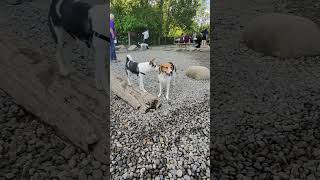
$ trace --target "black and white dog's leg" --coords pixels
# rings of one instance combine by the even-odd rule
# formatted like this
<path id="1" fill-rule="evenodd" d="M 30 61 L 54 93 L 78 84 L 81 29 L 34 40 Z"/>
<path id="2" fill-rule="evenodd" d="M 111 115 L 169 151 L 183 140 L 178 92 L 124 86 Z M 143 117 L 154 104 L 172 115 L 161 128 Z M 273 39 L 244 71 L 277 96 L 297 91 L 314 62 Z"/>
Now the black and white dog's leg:
<path id="1" fill-rule="evenodd" d="M 130 81 L 130 73 L 132 73 L 128 70 L 126 70 L 127 74 L 127 81 L 129 86 L 133 86 L 132 85 Z"/>
<path id="2" fill-rule="evenodd" d="M 104 40 L 93 35 L 92 40 L 92 45 L 94 50 L 95 66 L 95 76 L 96 86 L 98 89 L 102 89 L 102 88 L 109 91 L 108 85 L 109 73 L 108 75 L 106 71 L 107 71 L 106 66 L 108 55 L 109 50 L 108 49 L 108 43 Z M 96 5 L 90 9 L 89 14 L 89 20 L 93 30 L 98 32 L 101 34 L 107 35 L 108 33 L 108 28 L 107 22 L 109 22 L 109 18 L 106 5 L 104 4 L 98 4 L 100 5 Z"/>
<path id="3" fill-rule="evenodd" d="M 107 83 L 106 63 L 107 57 L 107 52 L 106 54 L 107 47 L 106 42 L 101 39 L 94 37 L 93 38 L 94 57 L 95 61 L 95 75 L 96 87 L 99 89 L 106 89 L 108 88 Z"/>
<path id="4" fill-rule="evenodd" d="M 53 28 L 57 38 L 56 57 L 59 67 L 60 73 L 61 75 L 66 76 L 69 74 L 69 70 L 66 64 L 64 56 L 63 43 L 64 45 L 64 37 L 63 39 L 64 34 L 63 29 L 60 27 L 54 26 Z"/>
<path id="5" fill-rule="evenodd" d="M 162 83 L 163 82 L 159 81 L 159 92 L 158 97 L 161 97 L 162 93 Z"/>
<path id="6" fill-rule="evenodd" d="M 172 77 L 173 84 L 171 85 L 175 86 L 176 82 L 175 78 L 176 80 L 176 72 L 173 72 Z"/>
<path id="7" fill-rule="evenodd" d="M 140 83 L 139 84 L 140 90 L 144 91 L 142 92 L 147 92 L 144 87 L 143 80 L 144 75 L 140 73 L 139 74 L 139 79 Z"/>
<path id="8" fill-rule="evenodd" d="M 166 99 L 169 100 L 169 95 L 170 85 L 170 81 L 167 81 L 166 84 Z"/>

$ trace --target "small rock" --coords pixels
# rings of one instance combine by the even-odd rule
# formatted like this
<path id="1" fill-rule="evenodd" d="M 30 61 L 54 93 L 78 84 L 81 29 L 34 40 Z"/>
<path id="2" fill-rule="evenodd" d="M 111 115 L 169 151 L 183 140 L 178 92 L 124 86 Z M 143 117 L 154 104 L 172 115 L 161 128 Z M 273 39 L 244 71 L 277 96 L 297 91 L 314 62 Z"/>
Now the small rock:
<path id="1" fill-rule="evenodd" d="M 15 174 L 13 173 L 8 173 L 7 175 L 6 173 L 6 178 L 9 179 L 13 179 L 15 176 Z"/>
<path id="2" fill-rule="evenodd" d="M 78 180 L 87 180 L 87 175 L 84 170 L 81 170 L 78 177 Z"/>
<path id="3" fill-rule="evenodd" d="M 185 175 L 183 176 L 184 180 L 191 180 L 191 177 L 189 175 Z"/>
<path id="4" fill-rule="evenodd" d="M 100 168 L 101 164 L 99 161 L 93 161 L 92 164 L 95 169 L 96 169 Z"/>
<path id="5" fill-rule="evenodd" d="M 93 170 L 92 174 L 95 180 L 102 180 L 103 175 L 102 171 L 98 169 L 99 170 Z"/>
<path id="6" fill-rule="evenodd" d="M 176 171 L 176 175 L 179 177 L 182 177 L 183 171 L 182 173 L 182 169 L 181 171 L 180 169 Z"/>
<path id="7" fill-rule="evenodd" d="M 69 159 L 74 155 L 75 151 L 74 147 L 73 147 L 70 145 L 66 146 L 63 150 L 62 152 L 61 150 L 61 154 L 64 158 Z"/>
<path id="8" fill-rule="evenodd" d="M 68 164 L 71 169 L 75 167 L 76 165 L 76 161 L 74 159 L 70 159 Z"/>

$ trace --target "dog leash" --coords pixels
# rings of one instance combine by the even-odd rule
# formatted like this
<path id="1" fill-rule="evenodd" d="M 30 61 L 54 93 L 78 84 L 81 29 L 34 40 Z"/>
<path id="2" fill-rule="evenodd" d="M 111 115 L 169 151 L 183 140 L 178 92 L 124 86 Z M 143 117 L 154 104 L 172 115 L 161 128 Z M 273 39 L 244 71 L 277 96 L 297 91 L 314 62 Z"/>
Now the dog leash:
<path id="1" fill-rule="evenodd" d="M 93 31 L 93 35 L 99 38 L 108 42 L 110 42 L 110 38 L 106 36 L 96 32 L 97 31 Z"/>

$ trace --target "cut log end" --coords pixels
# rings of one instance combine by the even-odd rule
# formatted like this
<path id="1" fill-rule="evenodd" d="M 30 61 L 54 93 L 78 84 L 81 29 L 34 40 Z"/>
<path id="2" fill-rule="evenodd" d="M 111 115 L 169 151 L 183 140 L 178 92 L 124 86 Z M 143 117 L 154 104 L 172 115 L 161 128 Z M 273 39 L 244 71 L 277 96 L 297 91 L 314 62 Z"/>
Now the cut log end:
<path id="1" fill-rule="evenodd" d="M 135 109 L 141 111 L 139 112 L 146 113 L 150 111 L 150 110 L 154 110 L 158 109 L 161 105 L 159 100 L 158 97 L 151 94 L 147 92 L 143 92 L 133 87 L 128 85 L 127 81 L 123 79 L 111 72 L 110 74 L 111 82 L 111 86 L 112 92 L 130 105 Z"/>

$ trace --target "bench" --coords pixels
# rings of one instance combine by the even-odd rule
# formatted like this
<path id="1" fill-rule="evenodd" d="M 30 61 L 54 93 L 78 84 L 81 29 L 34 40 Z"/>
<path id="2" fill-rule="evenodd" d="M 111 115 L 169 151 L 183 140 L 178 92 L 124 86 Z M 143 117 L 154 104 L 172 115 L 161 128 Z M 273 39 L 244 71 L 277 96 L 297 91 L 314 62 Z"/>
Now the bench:
<path id="1" fill-rule="evenodd" d="M 188 42 L 190 43 L 173 43 L 178 47 L 183 47 L 181 46 L 187 47 L 192 45 L 192 43 Z"/>

